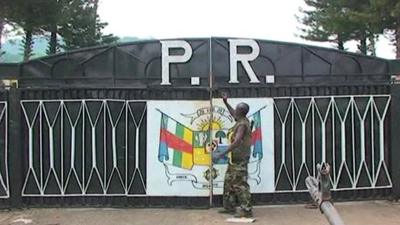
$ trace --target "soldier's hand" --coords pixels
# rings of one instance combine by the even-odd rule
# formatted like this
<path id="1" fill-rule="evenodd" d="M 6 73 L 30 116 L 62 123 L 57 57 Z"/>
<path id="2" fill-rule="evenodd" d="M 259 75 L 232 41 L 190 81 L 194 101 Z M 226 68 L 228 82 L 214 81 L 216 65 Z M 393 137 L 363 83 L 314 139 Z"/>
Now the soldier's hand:
<path id="1" fill-rule="evenodd" d="M 227 93 L 223 92 L 222 91 L 221 96 L 224 101 L 227 101 L 228 97 Z"/>

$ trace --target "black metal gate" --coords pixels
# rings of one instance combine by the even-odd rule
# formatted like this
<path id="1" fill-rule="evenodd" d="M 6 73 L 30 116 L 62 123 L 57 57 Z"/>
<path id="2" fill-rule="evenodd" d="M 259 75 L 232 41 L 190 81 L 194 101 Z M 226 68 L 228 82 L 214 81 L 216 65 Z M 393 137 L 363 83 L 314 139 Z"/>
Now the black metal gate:
<path id="1" fill-rule="evenodd" d="M 0 203 L 4 207 L 59 205 L 78 206 L 86 205 L 99 206 L 160 206 L 209 207 L 209 197 L 155 197 L 146 195 L 147 162 L 146 135 L 147 123 L 146 104 L 148 100 L 210 100 L 210 96 L 218 99 L 221 92 L 227 92 L 231 98 L 272 98 L 274 102 L 275 164 L 275 191 L 271 193 L 254 194 L 255 204 L 303 202 L 309 200 L 304 181 L 308 175 L 315 175 L 317 163 L 323 161 L 332 164 L 331 182 L 336 200 L 396 198 L 400 195 L 400 166 L 395 162 L 400 159 L 399 144 L 395 136 L 400 131 L 396 123 L 398 117 L 400 88 L 390 82 L 389 62 L 379 59 L 350 55 L 330 50 L 279 43 L 258 41 L 269 51 L 262 52 L 261 60 L 251 63 L 257 74 L 275 74 L 275 84 L 256 84 L 242 83 L 235 85 L 227 84 L 226 64 L 229 57 L 226 51 L 228 45 L 225 39 L 188 40 L 196 53 L 190 63 L 172 68 L 172 87 L 159 86 L 160 54 L 156 50 L 160 45 L 158 41 L 91 49 L 43 59 L 35 60 L 19 65 L 19 87 L 1 92 L 0 111 Z M 182 74 L 198 74 L 201 83 L 199 87 L 185 87 L 190 79 Z M 246 80 L 245 71 L 239 68 L 239 81 Z M 213 196 L 214 205 L 221 205 L 220 196 Z M 211 53 L 217 60 L 210 63 L 208 59 Z M 288 68 L 283 68 L 292 61 L 296 61 Z"/>

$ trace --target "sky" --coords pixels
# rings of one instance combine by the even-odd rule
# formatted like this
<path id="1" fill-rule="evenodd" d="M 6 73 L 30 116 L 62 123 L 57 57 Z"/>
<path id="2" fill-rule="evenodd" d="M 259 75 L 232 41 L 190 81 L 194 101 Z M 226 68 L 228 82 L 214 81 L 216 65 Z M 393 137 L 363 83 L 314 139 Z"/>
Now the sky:
<path id="1" fill-rule="evenodd" d="M 310 42 L 298 37 L 300 24 L 294 15 L 300 15 L 299 8 L 305 7 L 304 0 L 196 0 L 100 0 L 99 13 L 101 21 L 108 22 L 105 32 L 120 36 L 131 36 L 141 38 L 154 38 L 158 39 L 171 38 L 204 37 L 231 37 L 250 38 L 291 42 L 302 43 L 325 47 L 334 47 L 333 43 Z M 387 37 L 381 36 L 377 44 L 377 56 L 383 58 L 394 59 L 396 54 Z M 357 43 L 353 42 L 344 45 L 348 50 L 355 52 Z"/>

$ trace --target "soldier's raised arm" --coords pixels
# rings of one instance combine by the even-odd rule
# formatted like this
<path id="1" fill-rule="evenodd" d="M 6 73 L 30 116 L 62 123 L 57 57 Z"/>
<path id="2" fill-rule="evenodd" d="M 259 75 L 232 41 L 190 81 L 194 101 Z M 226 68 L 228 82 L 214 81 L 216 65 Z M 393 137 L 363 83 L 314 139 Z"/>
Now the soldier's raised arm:
<path id="1" fill-rule="evenodd" d="M 230 115 L 234 118 L 236 119 L 235 111 L 232 106 L 228 103 L 228 95 L 226 93 L 222 93 L 221 95 L 223 99 L 223 101 L 225 105 L 229 111 Z"/>

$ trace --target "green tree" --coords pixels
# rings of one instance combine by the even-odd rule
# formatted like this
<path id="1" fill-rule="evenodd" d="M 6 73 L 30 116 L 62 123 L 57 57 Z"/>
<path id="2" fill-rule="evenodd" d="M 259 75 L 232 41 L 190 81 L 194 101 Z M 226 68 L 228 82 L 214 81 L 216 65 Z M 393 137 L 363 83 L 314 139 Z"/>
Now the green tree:
<path id="1" fill-rule="evenodd" d="M 302 16 L 298 17 L 300 22 L 306 27 L 301 29 L 303 38 L 314 41 L 327 41 L 337 43 L 338 49 L 344 50 L 344 42 L 351 40 L 355 40 L 359 42 L 358 48 L 361 53 L 366 54 L 369 49 L 371 53 L 375 52 L 374 49 L 376 34 L 380 31 L 377 25 L 378 21 L 370 16 L 371 9 L 372 7 L 370 1 L 360 0 L 304 0 L 308 7 L 308 9 L 301 9 Z"/>
<path id="2" fill-rule="evenodd" d="M 222 144 L 222 139 L 227 137 L 226 136 L 226 135 L 224 131 L 220 130 L 216 132 L 215 137 L 219 139 L 219 144 Z"/>
<path id="3" fill-rule="evenodd" d="M 67 13 L 68 17 L 64 25 L 60 30 L 60 33 L 63 38 L 65 44 L 63 47 L 68 50 L 86 47 L 114 43 L 119 39 L 111 35 L 104 35 L 102 31 L 108 23 L 101 22 L 97 12 L 98 4 L 98 0 L 72 0 L 70 6 Z"/>
<path id="4" fill-rule="evenodd" d="M 372 6 L 372 10 L 368 14 L 370 20 L 374 20 L 376 24 L 375 24 L 378 29 L 381 29 L 381 33 L 386 33 L 390 35 L 394 46 L 395 46 L 396 56 L 397 59 L 400 59 L 400 0 L 370 0 Z"/>
<path id="5" fill-rule="evenodd" d="M 300 11 L 302 15 L 298 17 L 299 22 L 306 26 L 300 30 L 302 31 L 301 37 L 308 40 L 322 42 L 333 42 L 337 44 L 337 48 L 344 51 L 344 43 L 350 39 L 350 30 L 352 29 L 351 24 L 347 24 L 347 20 L 345 17 L 345 12 L 340 9 L 342 8 L 340 0 L 305 0 L 306 5 L 308 6 L 307 9 L 300 8 Z"/>
<path id="6" fill-rule="evenodd" d="M 391 0 L 390 3 L 393 7 L 391 8 L 389 21 L 390 21 L 385 27 L 385 29 L 393 31 L 392 40 L 395 46 L 396 52 L 396 59 L 400 59 L 400 2 L 398 1 Z"/>
<path id="7" fill-rule="evenodd" d="M 2 47 L 3 35 L 4 35 L 6 30 L 5 28 L 7 24 L 10 24 L 10 21 L 8 21 L 8 18 L 11 13 L 12 9 L 12 1 L 10 0 L 1 0 L 0 15 L 0 57 L 5 53 L 2 51 Z"/>
<path id="8" fill-rule="evenodd" d="M 22 0 L 13 0 L 10 7 L 10 11 L 7 16 L 7 20 L 15 24 L 22 29 L 24 34 L 23 43 L 22 49 L 25 61 L 30 59 L 33 54 L 32 48 L 34 43 L 34 34 L 41 34 L 43 30 L 41 28 L 45 22 L 46 18 L 45 16 L 49 9 L 46 6 L 49 0 L 28 0 L 30 1 Z"/>
<path id="9" fill-rule="evenodd" d="M 118 39 L 112 35 L 105 35 L 101 32 L 107 24 L 100 21 L 97 11 L 98 5 L 98 0 L 6 0 L 1 0 L 0 15 L 0 38 L 1 40 L 2 29 L 5 23 L 10 24 L 23 31 L 22 52 L 23 50 L 24 60 L 29 60 L 33 54 L 32 48 L 34 44 L 34 39 L 35 35 L 49 35 L 49 41 L 47 54 L 55 54 L 63 47 L 70 49 L 113 43 Z M 65 46 L 60 46 L 59 40 L 64 39 Z"/>
<path id="10" fill-rule="evenodd" d="M 4 18 L 1 17 L 1 14 L 0 17 L 0 57 L 5 53 L 2 50 L 2 39 L 5 25 L 5 21 Z"/>
<path id="11" fill-rule="evenodd" d="M 53 0 L 48 0 L 46 6 L 50 10 L 45 16 L 46 17 L 45 24 L 43 24 L 43 30 L 47 31 L 50 35 L 49 36 L 49 42 L 48 47 L 46 52 L 48 55 L 57 53 L 60 51 L 60 47 L 58 35 L 59 35 L 59 28 L 63 26 L 67 19 L 68 14 L 66 13 L 69 8 L 70 0 L 59 0 L 55 1 Z"/>
<path id="12" fill-rule="evenodd" d="M 383 33 L 384 28 L 383 28 L 380 16 L 376 16 L 377 10 L 375 3 L 376 0 L 371 0 L 367 1 L 363 0 L 353 0 L 346 3 L 349 9 L 348 13 L 348 17 L 350 22 L 356 24 L 355 29 L 353 32 L 353 39 L 359 41 L 358 47 L 360 52 L 365 54 L 368 53 L 371 55 L 375 55 L 375 44 L 379 34 Z"/>

